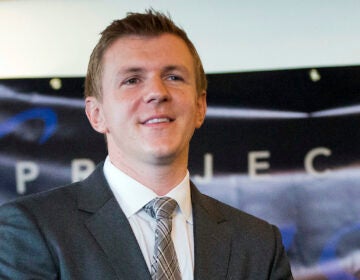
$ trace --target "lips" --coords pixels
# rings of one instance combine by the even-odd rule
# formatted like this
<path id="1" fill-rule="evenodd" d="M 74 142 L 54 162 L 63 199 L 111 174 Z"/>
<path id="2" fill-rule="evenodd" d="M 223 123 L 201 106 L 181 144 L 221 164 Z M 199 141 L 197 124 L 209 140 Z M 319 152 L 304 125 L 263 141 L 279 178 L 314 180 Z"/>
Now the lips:
<path id="1" fill-rule="evenodd" d="M 149 124 L 162 123 L 166 123 L 170 122 L 170 119 L 168 118 L 154 118 L 156 119 L 151 119 L 145 122 L 145 124 Z"/>
<path id="2" fill-rule="evenodd" d="M 168 117 L 153 117 L 149 118 L 145 121 L 142 123 L 146 125 L 149 124 L 156 124 L 165 123 L 169 123 L 173 121 L 174 120 Z"/>

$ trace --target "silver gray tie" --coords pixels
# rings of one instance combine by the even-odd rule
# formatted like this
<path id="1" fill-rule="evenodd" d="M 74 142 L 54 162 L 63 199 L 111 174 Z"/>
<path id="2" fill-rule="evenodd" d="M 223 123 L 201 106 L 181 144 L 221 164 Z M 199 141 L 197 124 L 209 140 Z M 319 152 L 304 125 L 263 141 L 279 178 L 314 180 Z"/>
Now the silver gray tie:
<path id="1" fill-rule="evenodd" d="M 157 224 L 155 232 L 155 243 L 154 254 L 151 266 L 151 275 L 153 280 L 181 280 L 181 274 L 173 242 L 171 238 L 172 220 L 172 214 L 177 205 L 176 201 L 168 197 L 159 197 L 154 199 L 144 206 L 144 210 L 152 217 L 156 219 Z"/>

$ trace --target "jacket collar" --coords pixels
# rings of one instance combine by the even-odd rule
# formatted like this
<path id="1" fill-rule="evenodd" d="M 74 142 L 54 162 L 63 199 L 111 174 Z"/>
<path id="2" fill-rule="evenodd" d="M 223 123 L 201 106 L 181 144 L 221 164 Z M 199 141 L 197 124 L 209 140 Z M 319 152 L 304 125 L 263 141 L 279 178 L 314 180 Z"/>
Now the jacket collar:
<path id="1" fill-rule="evenodd" d="M 78 192 L 78 207 L 79 211 L 87 212 L 91 214 L 84 224 L 107 256 L 110 263 L 119 279 L 151 279 L 150 274 L 140 248 L 133 233 L 130 225 L 125 215 L 119 206 L 106 181 L 103 171 L 103 164 L 99 164 L 93 173 L 86 179 L 82 182 Z"/>
<path id="2" fill-rule="evenodd" d="M 202 280 L 203 279 L 226 279 L 227 272 L 229 264 L 232 238 L 231 237 L 231 232 L 228 226 L 228 222 L 216 206 L 214 200 L 200 193 L 192 183 L 191 190 L 194 221 L 195 268 L 194 275 L 194 279 Z"/>

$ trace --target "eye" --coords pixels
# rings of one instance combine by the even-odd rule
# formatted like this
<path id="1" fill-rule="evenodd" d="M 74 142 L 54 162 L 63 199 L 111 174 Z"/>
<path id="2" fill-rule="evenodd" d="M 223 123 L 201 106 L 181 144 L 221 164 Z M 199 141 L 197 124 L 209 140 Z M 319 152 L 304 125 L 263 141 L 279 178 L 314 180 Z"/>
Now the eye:
<path id="1" fill-rule="evenodd" d="M 171 81 L 183 81 L 184 80 L 181 76 L 177 75 L 170 75 L 166 78 Z"/>
<path id="2" fill-rule="evenodd" d="M 126 85 L 133 85 L 138 83 L 139 81 L 139 79 L 137 78 L 131 78 L 124 81 L 125 86 Z"/>

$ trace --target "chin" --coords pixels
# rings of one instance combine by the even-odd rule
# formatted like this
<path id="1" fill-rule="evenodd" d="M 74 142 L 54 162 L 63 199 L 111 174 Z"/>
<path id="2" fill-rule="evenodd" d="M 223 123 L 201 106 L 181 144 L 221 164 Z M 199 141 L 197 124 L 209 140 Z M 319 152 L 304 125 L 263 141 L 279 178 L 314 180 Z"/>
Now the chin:
<path id="1" fill-rule="evenodd" d="M 163 160 L 168 160 L 175 157 L 176 155 L 176 153 L 169 151 L 156 151 L 152 153 L 152 155 L 154 159 Z"/>
<path id="2" fill-rule="evenodd" d="M 187 156 L 188 152 L 188 145 L 181 145 L 174 143 L 167 143 L 164 141 L 159 141 L 161 142 L 153 143 L 150 145 L 144 146 L 143 153 L 144 151 L 144 155 L 148 155 L 148 157 L 157 162 L 168 164 Z"/>
<path id="3" fill-rule="evenodd" d="M 179 157 L 179 153 L 173 150 L 163 149 L 156 149 L 158 150 L 153 150 L 149 153 L 148 154 L 150 159 L 153 163 L 158 164 L 164 165 L 172 163 L 173 161 Z"/>

